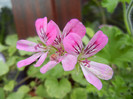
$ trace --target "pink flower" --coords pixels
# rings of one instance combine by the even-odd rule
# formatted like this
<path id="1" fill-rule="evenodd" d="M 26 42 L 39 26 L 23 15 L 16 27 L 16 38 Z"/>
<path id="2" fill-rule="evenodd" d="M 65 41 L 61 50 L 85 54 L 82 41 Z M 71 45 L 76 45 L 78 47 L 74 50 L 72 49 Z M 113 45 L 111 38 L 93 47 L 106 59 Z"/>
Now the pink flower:
<path id="1" fill-rule="evenodd" d="M 80 36 L 76 34 L 73 33 L 68 35 L 68 36 L 64 38 L 63 43 L 65 51 L 67 51 L 68 54 L 71 55 L 71 59 L 66 60 L 62 62 L 64 64 L 63 67 L 65 71 L 74 69 L 76 63 L 80 64 L 82 70 L 85 77 L 87 81 L 93 85 L 99 90 L 102 88 L 102 84 L 100 80 L 98 78 L 105 80 L 108 80 L 112 78 L 113 72 L 112 68 L 107 65 L 99 63 L 92 61 L 86 59 L 92 56 L 101 50 L 106 45 L 108 41 L 108 37 L 104 34 L 103 33 L 102 31 L 98 31 L 90 41 L 86 47 L 84 49 L 83 47 L 82 40 Z M 72 64 L 69 64 L 70 63 Z"/>
<path id="2" fill-rule="evenodd" d="M 57 34 L 55 39 L 52 45 L 57 48 L 56 54 L 55 52 L 52 56 L 51 54 L 50 60 L 47 64 L 43 66 L 40 70 L 41 73 L 45 73 L 49 70 L 55 66 L 59 63 L 62 62 L 63 66 L 64 67 L 65 67 L 64 65 L 66 65 L 65 62 L 69 61 L 67 60 L 72 61 L 70 60 L 75 58 L 73 55 L 69 54 L 67 54 L 64 50 L 63 44 L 63 40 L 66 36 L 67 38 L 67 35 L 72 34 L 76 34 L 80 36 L 82 38 L 83 38 L 86 32 L 86 28 L 85 27 L 79 20 L 75 19 L 71 19 L 66 25 L 64 29 L 63 28 L 63 33 L 61 34 L 60 30 L 56 24 L 54 22 L 53 25 L 54 23 L 57 29 L 58 33 L 59 34 Z M 69 62 L 69 65 L 75 65 L 77 63 L 76 60 L 76 58 L 74 62 Z M 73 68 L 68 69 L 70 70 Z"/>
<path id="3" fill-rule="evenodd" d="M 30 64 L 37 60 L 39 57 L 39 59 L 35 65 L 35 67 L 37 67 L 41 65 L 43 63 L 47 56 L 48 52 L 50 49 L 50 47 L 54 41 L 56 37 L 58 30 L 57 32 L 57 28 L 52 20 L 48 23 L 47 22 L 47 17 L 43 17 L 45 18 L 40 18 L 36 20 L 35 24 L 37 33 L 42 43 L 37 43 L 39 44 L 30 41 L 24 40 L 19 40 L 17 43 L 17 49 L 26 51 L 31 52 L 35 52 L 32 56 L 26 59 L 22 60 L 17 63 L 17 65 L 19 68 Z M 47 46 L 42 46 L 45 44 Z"/>

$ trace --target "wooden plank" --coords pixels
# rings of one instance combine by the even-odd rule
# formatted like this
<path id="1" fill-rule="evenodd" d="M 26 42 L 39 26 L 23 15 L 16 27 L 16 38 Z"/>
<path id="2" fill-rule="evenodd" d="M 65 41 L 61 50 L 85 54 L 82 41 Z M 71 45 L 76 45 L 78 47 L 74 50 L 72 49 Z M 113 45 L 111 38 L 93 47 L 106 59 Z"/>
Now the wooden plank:
<path id="1" fill-rule="evenodd" d="M 36 35 L 35 26 L 35 21 L 38 17 L 39 18 L 46 16 L 51 19 L 53 19 L 52 8 L 50 0 L 12 0 L 13 10 L 14 18 L 16 26 L 17 34 L 18 32 L 18 37 L 21 39 Z"/>
<path id="2" fill-rule="evenodd" d="M 49 20 L 50 19 L 54 20 L 59 26 L 61 30 L 62 30 L 65 25 L 70 19 L 75 18 L 79 18 L 77 19 L 81 20 L 81 9 L 80 0 L 12 0 L 13 11 L 15 23 L 16 24 L 16 28 L 18 35 L 19 38 L 22 39 L 32 36 L 36 35 L 35 26 L 35 21 L 37 18 L 41 18 L 45 16 L 47 16 Z"/>
<path id="3" fill-rule="evenodd" d="M 56 12 L 57 10 L 56 14 L 57 12 L 57 17 L 56 21 L 60 27 L 62 30 L 63 28 L 68 21 L 73 18 L 77 18 L 77 19 L 81 20 L 81 5 L 80 0 L 55 0 Z"/>

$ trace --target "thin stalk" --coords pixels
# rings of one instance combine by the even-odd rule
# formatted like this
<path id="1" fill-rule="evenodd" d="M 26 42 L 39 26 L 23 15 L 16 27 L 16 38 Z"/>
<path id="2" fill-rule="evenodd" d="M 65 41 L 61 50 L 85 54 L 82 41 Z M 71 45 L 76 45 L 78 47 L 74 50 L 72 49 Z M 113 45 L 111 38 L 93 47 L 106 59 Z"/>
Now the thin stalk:
<path id="1" fill-rule="evenodd" d="M 128 16 L 126 12 L 126 6 L 124 1 L 123 6 L 123 11 L 124 21 L 128 34 L 131 35 L 131 31 L 130 30 L 128 21 L 127 16 Z"/>
<path id="2" fill-rule="evenodd" d="M 30 78 L 37 73 L 39 72 L 37 71 L 33 73 L 32 72 L 31 76 L 28 76 L 24 78 L 24 79 L 19 82 L 18 82 L 16 86 L 17 86 L 28 80 Z"/>
<path id="3" fill-rule="evenodd" d="M 20 71 L 17 71 L 16 76 L 14 78 L 15 82 L 17 78 L 18 78 L 19 72 Z"/>
<path id="4" fill-rule="evenodd" d="M 31 76 L 28 76 L 26 77 L 18 83 L 17 83 L 16 87 L 17 86 L 28 80 Z"/>

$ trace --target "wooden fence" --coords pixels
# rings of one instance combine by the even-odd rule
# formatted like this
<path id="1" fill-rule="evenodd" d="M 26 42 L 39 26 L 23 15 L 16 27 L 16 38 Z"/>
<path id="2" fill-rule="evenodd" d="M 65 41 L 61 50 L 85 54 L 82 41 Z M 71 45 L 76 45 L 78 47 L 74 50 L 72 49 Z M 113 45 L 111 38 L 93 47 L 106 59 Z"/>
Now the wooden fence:
<path id="1" fill-rule="evenodd" d="M 41 17 L 47 16 L 48 18 L 53 20 L 59 25 L 60 29 L 64 29 L 63 28 L 68 21 L 72 18 L 79 18 L 77 19 L 81 20 L 81 1 L 79 0 L 12 0 L 13 12 L 15 22 L 16 26 L 16 30 L 18 34 L 19 38 L 19 39 L 23 39 L 28 37 L 36 35 L 35 26 L 34 24 L 36 19 L 39 18 L 43 18 Z"/>

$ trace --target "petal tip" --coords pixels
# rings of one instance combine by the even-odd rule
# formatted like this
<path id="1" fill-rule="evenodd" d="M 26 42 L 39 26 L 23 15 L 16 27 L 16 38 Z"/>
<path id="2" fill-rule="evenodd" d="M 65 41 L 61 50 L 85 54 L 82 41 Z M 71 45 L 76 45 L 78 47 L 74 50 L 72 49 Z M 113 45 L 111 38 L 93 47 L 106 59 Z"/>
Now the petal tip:
<path id="1" fill-rule="evenodd" d="M 17 67 L 19 68 L 23 67 L 20 61 L 17 63 Z"/>
<path id="2" fill-rule="evenodd" d="M 96 88 L 99 90 L 103 89 L 102 88 L 102 85 Z"/>
<path id="3" fill-rule="evenodd" d="M 40 65 L 36 65 L 35 63 L 34 67 L 40 67 Z"/>
<path id="4" fill-rule="evenodd" d="M 40 70 L 40 72 L 43 74 L 47 72 L 45 71 L 43 66 Z"/>

